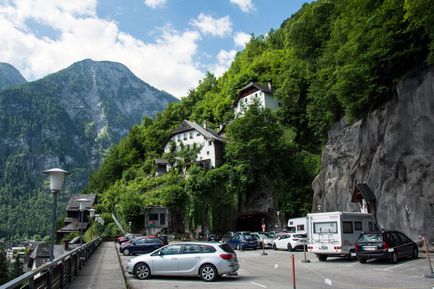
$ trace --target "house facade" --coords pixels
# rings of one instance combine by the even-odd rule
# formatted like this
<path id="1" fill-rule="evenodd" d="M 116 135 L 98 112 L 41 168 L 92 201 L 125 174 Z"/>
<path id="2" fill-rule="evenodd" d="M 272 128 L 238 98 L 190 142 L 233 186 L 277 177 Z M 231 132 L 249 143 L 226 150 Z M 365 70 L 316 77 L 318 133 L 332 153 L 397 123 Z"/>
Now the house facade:
<path id="1" fill-rule="evenodd" d="M 244 87 L 240 90 L 237 98 L 234 104 L 235 106 L 235 112 L 234 110 L 236 116 L 241 116 L 247 108 L 255 102 L 258 102 L 260 106 L 264 108 L 268 108 L 274 110 L 278 109 L 280 106 L 279 102 L 273 98 L 272 84 L 270 80 L 267 85 L 262 85 L 256 82 L 251 82 Z"/>
<path id="2" fill-rule="evenodd" d="M 84 232 L 88 228 L 90 220 L 89 215 L 89 209 L 93 208 L 95 202 L 96 194 L 73 194 L 70 198 L 67 208 L 67 214 L 64 220 L 64 227 L 63 227 L 57 231 L 57 240 L 61 240 L 64 236 L 72 232 L 80 232 L 80 226 L 82 227 Z M 80 224 L 80 220 L 79 199 L 84 199 L 89 200 L 85 204 L 85 209 L 83 212 L 83 219 Z"/>
<path id="3" fill-rule="evenodd" d="M 169 153 L 173 145 L 175 145 L 178 152 L 182 146 L 189 148 L 191 148 L 195 145 L 201 147 L 195 161 L 207 169 L 211 169 L 220 166 L 223 160 L 223 154 L 225 139 L 215 131 L 207 127 L 206 125 L 202 126 L 194 122 L 184 120 L 178 129 L 174 130 L 169 140 L 165 144 L 164 152 Z"/>

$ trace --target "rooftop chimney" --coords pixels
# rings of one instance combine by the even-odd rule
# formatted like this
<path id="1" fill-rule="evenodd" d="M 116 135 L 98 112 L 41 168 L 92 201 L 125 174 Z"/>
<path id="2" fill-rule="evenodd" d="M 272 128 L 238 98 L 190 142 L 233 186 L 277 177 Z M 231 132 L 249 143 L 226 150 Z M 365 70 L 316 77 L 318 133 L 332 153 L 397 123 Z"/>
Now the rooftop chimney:
<path id="1" fill-rule="evenodd" d="M 268 88 L 271 92 L 272 90 L 272 79 L 269 79 L 268 82 Z"/>

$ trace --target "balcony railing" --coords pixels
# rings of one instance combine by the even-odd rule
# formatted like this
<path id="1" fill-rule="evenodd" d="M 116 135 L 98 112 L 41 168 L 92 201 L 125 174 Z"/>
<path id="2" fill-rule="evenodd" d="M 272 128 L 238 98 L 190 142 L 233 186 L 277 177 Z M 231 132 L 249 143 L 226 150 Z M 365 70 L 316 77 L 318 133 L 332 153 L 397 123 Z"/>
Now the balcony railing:
<path id="1" fill-rule="evenodd" d="M 87 261 L 99 246 L 102 240 L 101 238 L 98 238 L 77 248 L 59 258 L 55 259 L 53 262 L 49 262 L 32 271 L 26 273 L 16 278 L 1 286 L 0 289 L 10 289 L 14 288 L 27 289 L 52 288 L 50 289 L 67 288 L 74 278 L 83 267 Z"/>

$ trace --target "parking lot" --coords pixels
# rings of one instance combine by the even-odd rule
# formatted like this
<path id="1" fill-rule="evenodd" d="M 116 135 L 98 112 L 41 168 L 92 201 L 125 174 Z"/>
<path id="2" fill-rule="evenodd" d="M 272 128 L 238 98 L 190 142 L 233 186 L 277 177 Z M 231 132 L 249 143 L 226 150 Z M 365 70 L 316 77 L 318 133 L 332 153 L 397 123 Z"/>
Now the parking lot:
<path id="1" fill-rule="evenodd" d="M 351 289 L 399 289 L 414 289 L 421 288 L 432 289 L 434 285 L 434 279 L 425 278 L 424 275 L 430 272 L 426 256 L 420 253 L 420 258 L 415 260 L 405 259 L 394 265 L 384 261 L 374 260 L 362 265 L 357 261 L 349 261 L 339 258 L 330 258 L 325 262 L 321 262 L 312 254 L 306 254 L 311 263 L 302 263 L 304 256 L 302 251 L 294 252 L 266 250 L 267 255 L 261 255 L 261 250 L 237 251 L 240 267 L 237 276 L 224 276 L 214 282 L 205 282 L 197 278 L 173 277 L 153 277 L 148 280 L 139 280 L 124 271 L 124 275 L 129 288 L 133 289 L 176 288 L 226 288 L 230 289 L 241 288 L 293 288 L 291 270 L 291 255 L 295 257 L 296 289 L 320 289 L 324 288 Z M 131 257 L 120 255 L 123 270 Z"/>

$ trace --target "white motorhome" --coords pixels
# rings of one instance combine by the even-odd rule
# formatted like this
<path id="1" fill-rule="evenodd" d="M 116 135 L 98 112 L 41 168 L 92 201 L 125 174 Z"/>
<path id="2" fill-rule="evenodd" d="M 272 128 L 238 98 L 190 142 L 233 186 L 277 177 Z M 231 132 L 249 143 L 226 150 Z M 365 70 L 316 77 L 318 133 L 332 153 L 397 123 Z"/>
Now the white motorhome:
<path id="1" fill-rule="evenodd" d="M 308 234 L 308 232 L 307 217 L 300 217 L 298 218 L 293 218 L 288 220 L 288 232 L 292 233 L 307 234 Z"/>
<path id="2" fill-rule="evenodd" d="M 315 253 L 320 261 L 326 261 L 328 256 L 337 256 L 346 257 L 351 261 L 354 257 L 350 254 L 354 252 L 354 245 L 362 232 L 370 232 L 378 230 L 373 214 L 354 212 L 325 212 L 323 213 L 312 213 L 307 215 L 309 232 L 308 235 L 308 252 Z"/>

